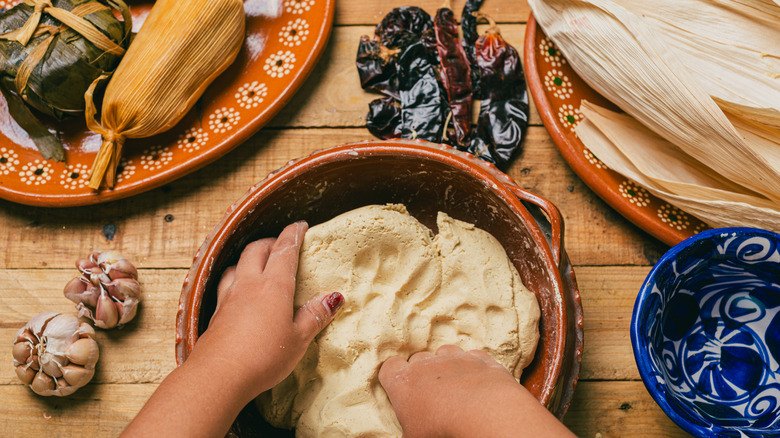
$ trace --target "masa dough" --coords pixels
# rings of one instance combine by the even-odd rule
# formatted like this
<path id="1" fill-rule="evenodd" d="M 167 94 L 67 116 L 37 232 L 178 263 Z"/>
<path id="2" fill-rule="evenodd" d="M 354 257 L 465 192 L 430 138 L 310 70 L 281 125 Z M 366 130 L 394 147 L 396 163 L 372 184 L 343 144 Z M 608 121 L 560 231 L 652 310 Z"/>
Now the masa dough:
<path id="1" fill-rule="evenodd" d="M 378 370 L 383 361 L 392 356 L 408 356 L 419 351 L 434 351 L 443 344 L 456 344 L 465 350 L 482 349 L 518 376 L 532 360 L 538 339 L 539 308 L 535 296 L 526 289 L 500 243 L 489 233 L 439 212 L 437 222 L 439 232 L 437 236 L 408 213 L 402 204 L 372 205 L 353 210 L 308 230 L 301 249 L 295 299 L 296 308 L 320 293 L 340 291 L 345 297 L 345 303 L 334 321 L 316 339 L 290 377 L 257 399 L 264 416 L 275 427 L 296 428 L 296 437 L 400 437 L 402 432 L 390 403 L 378 380 Z"/>

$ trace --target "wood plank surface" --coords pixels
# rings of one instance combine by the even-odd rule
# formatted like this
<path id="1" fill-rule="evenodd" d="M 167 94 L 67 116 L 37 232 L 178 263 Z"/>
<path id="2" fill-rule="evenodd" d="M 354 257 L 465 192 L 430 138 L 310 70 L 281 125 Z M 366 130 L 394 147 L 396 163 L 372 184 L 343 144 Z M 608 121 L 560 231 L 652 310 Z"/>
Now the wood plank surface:
<path id="1" fill-rule="evenodd" d="M 335 28 L 321 59 L 328 62 L 320 62 L 310 77 L 287 106 L 268 125 L 273 127 L 364 127 L 369 102 L 381 95 L 363 91 L 360 87 L 359 77 L 355 65 L 355 57 L 359 41 L 361 35 L 372 35 L 374 30 L 369 26 Z M 525 29 L 525 25 L 515 24 L 501 25 L 502 35 L 522 54 Z M 530 124 L 541 125 L 541 120 L 535 106 L 531 100 Z"/>
<path id="2" fill-rule="evenodd" d="M 337 1 L 335 19 L 336 25 L 374 25 L 380 21 L 388 11 L 396 7 L 413 5 L 418 6 L 432 14 L 445 3 L 441 0 L 385 0 L 372 2 L 355 0 Z M 508 0 L 485 0 L 480 11 L 489 15 L 500 23 L 525 23 L 530 15 L 530 8 L 526 1 Z M 452 9 L 459 18 L 466 0 L 452 0 Z"/>
<path id="3" fill-rule="evenodd" d="M 182 284 L 187 273 L 186 269 L 141 269 L 139 276 L 143 289 L 143 299 L 137 317 L 121 331 L 97 330 L 97 340 L 101 348 L 100 360 L 94 383 L 120 383 L 159 382 L 175 367 L 174 350 L 175 319 Z M 634 361 L 628 334 L 631 315 L 636 294 L 650 267 L 576 267 L 576 273 L 583 304 L 585 343 L 581 375 L 582 380 L 638 380 L 639 376 Z M 0 269 L 0 339 L 11 340 L 19 328 L 35 315 L 43 311 L 75 313 L 74 305 L 62 296 L 62 286 L 78 273 L 75 269 Z M 12 366 L 0 367 L 0 384 L 18 384 Z"/>
<path id="4" fill-rule="evenodd" d="M 66 398 L 39 398 L 22 385 L 0 385 L 0 399 L 14 401 L 5 404 L 0 412 L 0 436 L 9 437 L 50 436 L 79 438 L 117 436 L 132 419 L 157 386 L 157 383 L 115 384 L 93 385 Z M 564 422 L 577 436 L 591 438 L 647 437 L 665 437 L 672 438 L 689 436 L 667 418 L 647 394 L 641 382 L 581 382 Z"/>
<path id="5" fill-rule="evenodd" d="M 152 191 L 123 200 L 95 206 L 61 209 L 34 208 L 0 200 L 0 231 L 0 266 L 9 268 L 70 267 L 78 257 L 83 257 L 95 249 L 117 249 L 136 260 L 139 267 L 172 268 L 189 267 L 195 253 L 207 235 L 223 216 L 229 205 L 242 196 L 249 187 L 293 158 L 307 155 L 313 151 L 344 143 L 370 139 L 369 134 L 362 128 L 349 129 L 307 129 L 263 130 L 231 153 L 206 168 Z M 549 199 L 561 209 L 566 223 L 566 249 L 575 265 L 645 265 L 653 263 L 663 253 L 665 246 L 647 235 L 610 208 L 582 183 L 561 157 L 544 128 L 534 127 L 529 129 L 523 152 L 507 172 L 521 186 Z"/>

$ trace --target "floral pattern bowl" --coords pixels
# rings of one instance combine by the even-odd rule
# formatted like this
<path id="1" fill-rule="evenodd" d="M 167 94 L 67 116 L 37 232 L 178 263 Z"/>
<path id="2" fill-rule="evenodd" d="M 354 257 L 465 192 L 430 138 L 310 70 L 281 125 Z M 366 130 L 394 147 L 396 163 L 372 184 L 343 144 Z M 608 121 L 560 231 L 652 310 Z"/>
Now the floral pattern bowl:
<path id="1" fill-rule="evenodd" d="M 680 243 L 665 254 L 650 272 L 638 295 L 631 324 L 631 338 L 638 369 L 647 389 L 668 416 L 687 432 L 700 437 L 780 437 L 780 234 L 752 228 L 722 228 L 705 231 Z"/>

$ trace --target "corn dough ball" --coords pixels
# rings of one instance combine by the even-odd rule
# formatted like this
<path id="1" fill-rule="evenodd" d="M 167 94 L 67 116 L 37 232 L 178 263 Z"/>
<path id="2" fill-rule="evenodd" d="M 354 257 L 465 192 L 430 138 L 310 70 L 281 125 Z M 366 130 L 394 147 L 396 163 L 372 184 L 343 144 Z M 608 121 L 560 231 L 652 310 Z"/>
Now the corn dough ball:
<path id="1" fill-rule="evenodd" d="M 295 300 L 296 308 L 318 294 L 339 291 L 345 296 L 345 303 L 334 321 L 316 338 L 290 377 L 257 399 L 264 417 L 276 427 L 296 428 L 296 437 L 337 437 L 350 436 L 401 437 L 401 429 L 387 396 L 378 381 L 378 369 L 385 359 L 398 355 L 406 357 L 418 351 L 435 351 L 440 345 L 455 344 L 466 350 L 481 348 L 519 377 L 522 369 L 532 361 L 538 338 L 539 309 L 535 296 L 524 287 L 516 270 L 498 241 L 489 233 L 440 212 L 437 219 L 439 232 L 437 236 L 408 213 L 403 205 L 394 204 L 385 206 L 373 205 L 353 210 L 310 229 L 305 236 L 300 255 Z"/>

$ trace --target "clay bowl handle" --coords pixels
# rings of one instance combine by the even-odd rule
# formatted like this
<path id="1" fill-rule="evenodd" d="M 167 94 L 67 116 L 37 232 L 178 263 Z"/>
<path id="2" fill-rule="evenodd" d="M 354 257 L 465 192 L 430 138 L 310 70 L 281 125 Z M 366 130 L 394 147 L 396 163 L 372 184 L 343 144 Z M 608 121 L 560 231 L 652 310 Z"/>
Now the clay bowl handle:
<path id="1" fill-rule="evenodd" d="M 564 242 L 563 238 L 564 232 L 564 222 L 561 214 L 558 208 L 548 200 L 530 192 L 513 185 L 507 185 L 511 192 L 528 207 L 530 203 L 529 211 L 534 218 L 539 224 L 548 239 L 555 263 L 560 267 L 562 261 L 561 257 L 564 251 Z M 549 230 L 545 229 L 547 224 L 549 224 Z"/>

